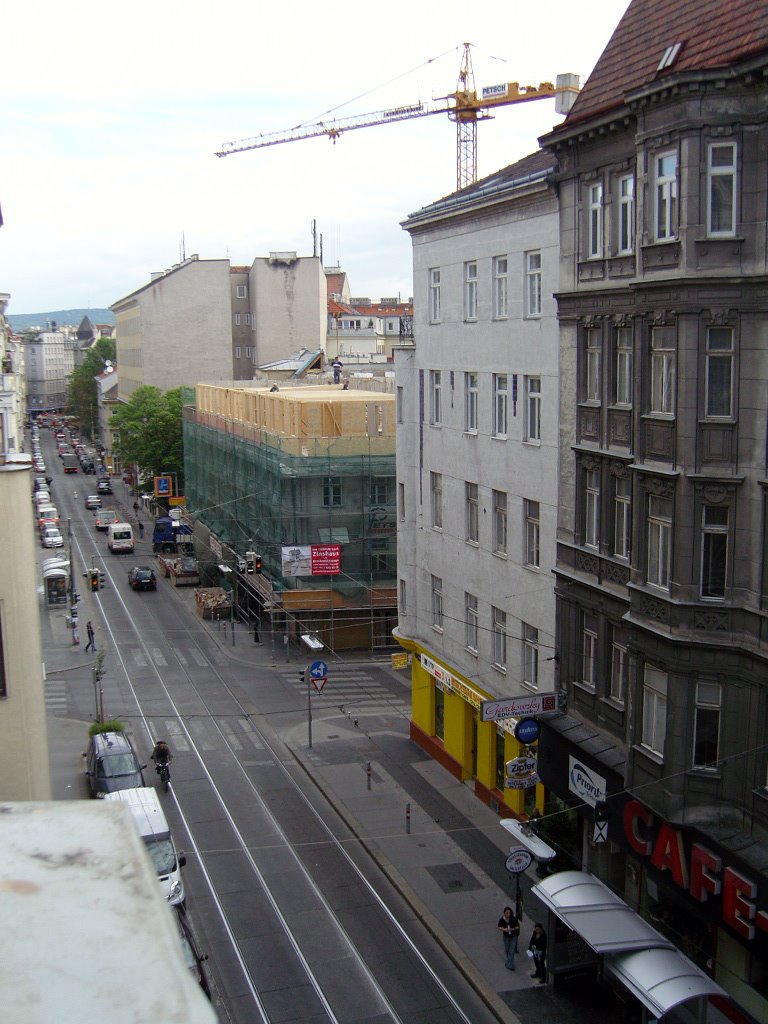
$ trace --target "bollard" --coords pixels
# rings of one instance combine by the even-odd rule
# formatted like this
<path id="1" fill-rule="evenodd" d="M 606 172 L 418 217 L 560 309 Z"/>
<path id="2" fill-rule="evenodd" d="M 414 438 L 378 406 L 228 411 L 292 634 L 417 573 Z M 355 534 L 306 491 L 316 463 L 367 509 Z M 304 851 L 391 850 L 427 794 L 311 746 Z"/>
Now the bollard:
<path id="1" fill-rule="evenodd" d="M 410 834 L 411 830 L 411 805 L 409 801 L 406 805 L 406 834 Z"/>
<path id="2" fill-rule="evenodd" d="M 367 782 L 367 788 L 370 792 L 371 788 L 371 782 L 372 774 L 371 763 L 372 762 L 368 761 L 366 766 Z"/>

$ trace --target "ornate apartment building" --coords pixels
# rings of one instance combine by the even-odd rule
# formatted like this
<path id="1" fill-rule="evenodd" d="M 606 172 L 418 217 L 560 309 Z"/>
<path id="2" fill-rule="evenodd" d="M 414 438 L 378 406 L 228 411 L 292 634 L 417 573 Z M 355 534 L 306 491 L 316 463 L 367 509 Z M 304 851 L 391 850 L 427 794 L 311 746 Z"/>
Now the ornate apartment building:
<path id="1" fill-rule="evenodd" d="M 556 580 L 558 673 L 568 700 L 568 713 L 545 724 L 540 747 L 540 772 L 548 788 L 582 814 L 580 861 L 650 918 L 757 1020 L 768 1020 L 768 441 L 768 8 L 763 4 L 709 0 L 687 7 L 673 0 L 633 0 L 564 124 L 540 141 L 557 158 L 560 219 L 560 458 Z M 608 816 L 608 842 L 592 842 L 594 806 Z M 575 768 L 591 778 L 592 798 L 579 788 Z"/>

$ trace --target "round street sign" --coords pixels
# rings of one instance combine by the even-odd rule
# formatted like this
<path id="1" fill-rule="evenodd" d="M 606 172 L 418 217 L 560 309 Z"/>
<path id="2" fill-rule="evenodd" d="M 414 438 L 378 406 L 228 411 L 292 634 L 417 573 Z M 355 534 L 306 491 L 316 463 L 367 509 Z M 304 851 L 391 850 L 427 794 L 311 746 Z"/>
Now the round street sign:
<path id="1" fill-rule="evenodd" d="M 311 664 L 309 669 L 310 675 L 313 679 L 318 678 L 316 679 L 327 677 L 328 673 L 328 665 L 324 661 L 318 660 Z"/>
<path id="2" fill-rule="evenodd" d="M 520 720 L 514 728 L 514 733 L 515 737 L 520 743 L 527 744 L 533 743 L 539 738 L 541 730 L 540 722 L 533 718 L 527 717 Z"/>
<path id="3" fill-rule="evenodd" d="M 506 859 L 505 864 L 506 870 L 512 874 L 518 874 L 526 870 L 530 865 L 532 861 L 532 856 L 530 852 L 523 847 L 512 848 Z"/>

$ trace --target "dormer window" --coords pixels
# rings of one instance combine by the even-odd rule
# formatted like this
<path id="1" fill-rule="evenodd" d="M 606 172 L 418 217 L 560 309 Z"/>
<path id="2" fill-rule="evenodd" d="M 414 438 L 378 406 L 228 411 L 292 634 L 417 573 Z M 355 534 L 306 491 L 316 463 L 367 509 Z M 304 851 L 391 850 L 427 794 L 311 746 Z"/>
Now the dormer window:
<path id="1" fill-rule="evenodd" d="M 670 68 L 674 63 L 677 58 L 682 47 L 682 42 L 677 42 L 669 46 L 668 46 L 663 55 L 657 68 L 657 72 Z"/>

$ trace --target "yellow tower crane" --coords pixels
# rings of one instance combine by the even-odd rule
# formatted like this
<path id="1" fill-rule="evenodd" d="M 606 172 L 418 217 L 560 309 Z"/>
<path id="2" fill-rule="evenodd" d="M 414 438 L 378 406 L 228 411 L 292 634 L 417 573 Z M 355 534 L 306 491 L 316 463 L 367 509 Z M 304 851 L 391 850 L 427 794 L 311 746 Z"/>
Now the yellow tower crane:
<path id="1" fill-rule="evenodd" d="M 215 156 L 222 157 L 246 151 L 324 135 L 335 143 L 344 132 L 383 124 L 446 113 L 457 125 L 456 171 L 457 191 L 477 181 L 477 121 L 491 119 L 496 107 L 555 97 L 557 113 L 568 113 L 580 88 L 578 76 L 571 74 L 557 75 L 556 84 L 544 81 L 537 86 L 521 86 L 518 82 L 505 83 L 484 88 L 479 96 L 476 90 L 469 43 L 465 43 L 456 91 L 435 100 L 337 119 L 332 119 L 225 143 Z"/>

